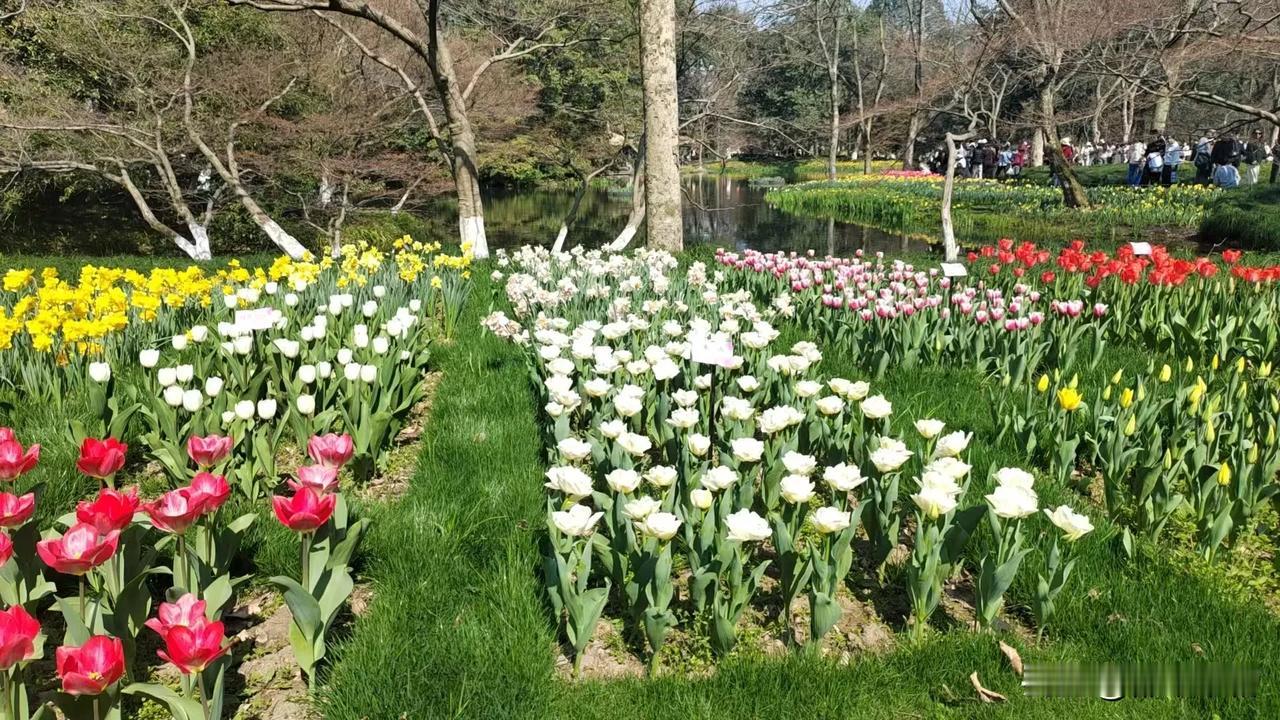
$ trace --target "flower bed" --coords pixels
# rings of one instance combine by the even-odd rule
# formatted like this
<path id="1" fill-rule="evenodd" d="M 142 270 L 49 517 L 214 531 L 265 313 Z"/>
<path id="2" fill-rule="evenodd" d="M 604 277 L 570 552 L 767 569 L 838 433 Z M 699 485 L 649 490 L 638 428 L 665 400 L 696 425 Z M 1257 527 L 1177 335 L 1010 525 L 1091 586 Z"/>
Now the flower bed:
<path id="1" fill-rule="evenodd" d="M 22 487 L 24 477 L 39 461 L 40 446 L 24 447 L 9 429 L 0 429 L 0 475 L 16 492 L 0 494 L 0 600 L 6 608 L 0 629 L 3 702 L 11 717 L 31 717 L 46 711 L 29 692 L 46 644 L 37 618 L 56 611 L 64 628 L 54 670 L 62 690 L 50 698 L 64 717 L 116 717 L 125 696 L 138 695 L 167 707 L 175 718 L 223 718 L 227 676 L 235 650 L 223 622 L 246 581 L 241 547 L 269 505 L 277 522 L 296 536 L 297 574 L 258 579 L 278 588 L 290 613 L 290 642 L 297 668 L 312 688 L 328 653 L 328 635 L 354 590 L 353 559 L 368 525 L 347 498 L 384 470 L 397 434 L 424 393 L 431 338 L 451 331 L 469 291 L 469 257 L 424 259 L 423 248 L 405 240 L 391 257 L 367 247 L 346 249 L 340 262 L 276 263 L 269 272 L 223 275 L 222 301 L 196 299 L 149 318 L 127 309 L 128 323 L 101 336 L 101 341 L 75 345 L 65 337 L 71 320 L 62 321 L 63 346 L 55 356 L 31 345 L 4 351 L 38 365 L 87 398 L 88 413 L 67 423 L 67 438 L 80 447 L 75 469 L 98 484 L 97 492 L 51 525 L 39 521 L 44 486 Z M 160 639 L 159 655 L 181 679 L 173 685 L 141 682 L 139 653 L 153 631 Z M 166 488 L 148 500 L 138 486 L 121 487 L 127 480 L 141 481 L 130 458 L 152 461 L 146 485 Z M 121 288 L 93 283 L 69 291 L 90 303 L 119 294 Z M 46 278 L 38 303 L 62 291 L 54 279 Z M 296 467 L 280 467 L 281 457 L 309 457 Z M 76 299 L 66 311 L 88 313 Z M 94 271 L 103 278 L 124 276 L 110 271 Z"/>
<path id="2" fill-rule="evenodd" d="M 672 256 L 642 250 L 631 256 L 583 252 L 555 256 L 529 247 L 497 263 L 511 272 L 505 288 L 516 318 L 495 311 L 484 322 L 490 331 L 525 347 L 531 381 L 544 405 L 543 437 L 549 461 L 544 582 L 558 625 L 575 654 L 575 669 L 606 606 L 619 608 L 624 626 L 646 644 L 650 669 L 656 669 L 672 628 L 702 635 L 717 655 L 734 650 L 745 611 L 764 607 L 761 588 L 767 575 L 790 642 L 800 634 L 815 646 L 840 619 L 844 583 L 851 575 L 879 577 L 902 532 L 916 537 L 904 580 L 912 608 L 914 634 L 923 634 L 941 599 L 943 582 L 961 571 L 961 556 L 974 533 L 990 534 L 989 550 L 976 561 L 977 621 L 990 626 L 1027 552 L 1023 537 L 1036 522 L 1058 526 L 1067 542 L 1050 556 L 1036 607 L 1043 626 L 1070 572 L 1069 543 L 1092 529 L 1087 519 L 1063 505 L 1040 520 L 1033 476 L 1016 468 L 991 469 L 996 489 L 983 500 L 967 499 L 971 467 L 963 460 L 971 436 L 930 419 L 904 420 L 867 383 L 820 376 L 821 350 L 811 341 L 772 351 L 778 333 L 770 323 L 788 307 L 759 310 L 745 291 L 725 292 L 700 262 L 681 275 Z M 855 566 L 854 538 L 864 532 L 871 547 Z M 808 598 L 807 623 L 792 613 L 801 597 Z"/>

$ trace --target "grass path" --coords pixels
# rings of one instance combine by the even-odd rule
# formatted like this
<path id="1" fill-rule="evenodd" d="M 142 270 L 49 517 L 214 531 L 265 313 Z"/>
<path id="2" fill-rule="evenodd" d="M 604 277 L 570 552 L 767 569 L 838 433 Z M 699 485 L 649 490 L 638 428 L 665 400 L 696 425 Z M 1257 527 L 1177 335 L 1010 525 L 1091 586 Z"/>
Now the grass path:
<path id="1" fill-rule="evenodd" d="M 1027 660 L 1146 662 L 1208 660 L 1252 663 L 1259 667 L 1263 682 L 1258 698 L 1233 702 L 1040 700 L 1025 698 L 990 637 L 952 628 L 916 647 L 904 642 L 887 655 L 856 659 L 847 666 L 804 656 L 728 658 L 713 676 L 569 684 L 554 676 L 554 641 L 538 585 L 538 542 L 543 532 L 542 468 L 533 405 L 520 352 L 477 328 L 492 287 L 478 268 L 476 291 L 455 345 L 437 349 L 438 366 L 444 374 L 427 426 L 420 464 L 408 496 L 376 517 L 363 574 L 374 582 L 375 602 L 337 651 L 320 708 L 327 718 L 691 718 L 1046 718 L 1280 718 L 1280 622 L 1256 600 L 1224 589 L 1182 555 L 1146 545 L 1135 561 L 1123 562 L 1109 545 L 1107 523 L 1085 543 L 1070 587 L 1063 595 L 1051 640 L 1035 648 L 1013 639 Z M 989 445 L 991 430 L 977 376 L 964 370 L 929 369 L 894 373 L 878 384 L 904 416 L 927 411 L 955 426 L 974 429 L 972 465 L 1020 464 L 1017 455 Z M 976 670 L 987 687 L 1009 695 L 1010 703 L 979 705 L 966 678 Z M 1029 557 L 1010 598 L 1014 606 L 1028 598 L 1038 557 Z M 828 352 L 823 373 L 854 376 L 849 358 Z M 1041 487 L 1045 504 L 1068 499 L 1065 489 Z"/>

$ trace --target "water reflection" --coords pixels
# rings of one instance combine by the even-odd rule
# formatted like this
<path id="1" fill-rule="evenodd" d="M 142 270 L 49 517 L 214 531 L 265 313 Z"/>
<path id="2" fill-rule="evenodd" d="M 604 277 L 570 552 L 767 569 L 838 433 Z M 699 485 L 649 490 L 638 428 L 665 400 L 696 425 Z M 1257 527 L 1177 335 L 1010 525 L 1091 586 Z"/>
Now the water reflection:
<path id="1" fill-rule="evenodd" d="M 763 201 L 767 188 L 752 186 L 748 181 L 714 176 L 687 176 L 682 180 L 684 237 L 686 245 L 703 244 L 736 249 L 750 248 L 763 251 L 808 250 L 845 256 L 859 249 L 871 252 L 929 251 L 928 244 L 864 226 L 832 220 L 798 217 L 770 207 Z M 491 188 L 486 191 L 486 218 L 491 244 L 496 247 L 551 243 L 557 234 L 560 223 L 571 204 L 574 192 L 515 188 Z M 631 202 L 629 193 L 592 187 L 582 199 L 577 222 L 568 237 L 567 246 L 579 244 L 595 247 L 611 241 L 625 225 Z"/>

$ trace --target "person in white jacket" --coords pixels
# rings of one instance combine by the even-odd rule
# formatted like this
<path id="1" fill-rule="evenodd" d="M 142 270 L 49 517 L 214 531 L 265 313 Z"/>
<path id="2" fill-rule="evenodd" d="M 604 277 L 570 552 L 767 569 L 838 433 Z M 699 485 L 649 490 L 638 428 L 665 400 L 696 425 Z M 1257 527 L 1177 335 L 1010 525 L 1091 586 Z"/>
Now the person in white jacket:
<path id="1" fill-rule="evenodd" d="M 1134 140 L 1126 149 L 1126 159 L 1128 163 L 1128 171 L 1127 184 L 1132 187 L 1136 187 L 1140 185 L 1145 170 L 1146 154 L 1146 148 L 1144 143 L 1138 140 Z"/>
<path id="2" fill-rule="evenodd" d="M 1177 182 L 1177 175 L 1179 166 L 1183 160 L 1183 149 L 1180 143 L 1174 138 L 1170 137 L 1167 141 L 1161 178 L 1161 184 L 1166 187 L 1170 186 Z"/>

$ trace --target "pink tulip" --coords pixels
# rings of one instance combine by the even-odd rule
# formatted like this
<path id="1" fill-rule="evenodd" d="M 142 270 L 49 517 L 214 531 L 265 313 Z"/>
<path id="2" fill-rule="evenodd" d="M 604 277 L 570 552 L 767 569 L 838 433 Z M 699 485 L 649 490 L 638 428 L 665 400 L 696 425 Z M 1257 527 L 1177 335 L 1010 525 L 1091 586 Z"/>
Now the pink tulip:
<path id="1" fill-rule="evenodd" d="M 123 677 L 125 670 L 123 646 L 119 638 L 98 635 L 92 637 L 81 647 L 62 646 L 56 649 L 56 671 L 62 682 L 62 690 L 69 695 L 100 695 Z"/>
<path id="2" fill-rule="evenodd" d="M 9 529 L 17 528 L 25 524 L 33 515 L 35 507 L 35 498 L 33 492 L 18 496 L 11 493 L 0 493 L 0 528 Z"/>
<path id="3" fill-rule="evenodd" d="M 317 464 L 336 468 L 344 465 L 354 456 L 354 448 L 352 439 L 349 434 L 338 435 L 332 433 L 312 437 L 308 442 L 308 453 L 311 459 Z"/>
<path id="4" fill-rule="evenodd" d="M 68 529 L 61 537 L 38 542 L 36 547 L 38 555 L 48 566 L 61 573 L 73 575 L 83 575 L 110 558 L 117 551 L 119 531 L 102 532 L 93 524 L 81 522 Z"/>
<path id="5" fill-rule="evenodd" d="M 233 442 L 232 438 L 218 435 L 210 435 L 206 437 L 192 436 L 188 439 L 187 448 L 188 455 L 195 464 L 202 468 L 211 468 L 223 461 L 230 453 Z"/>

